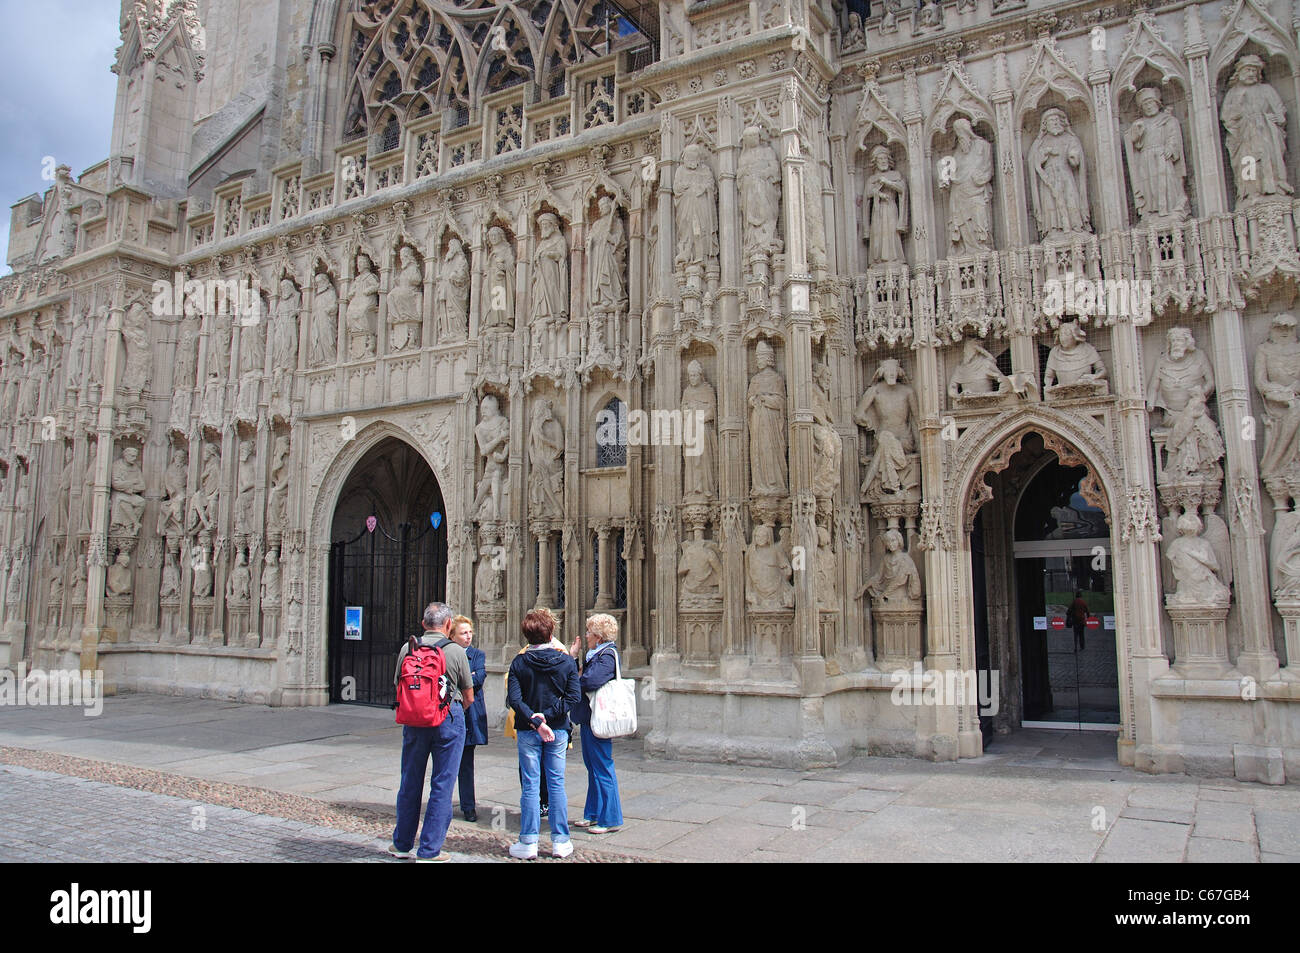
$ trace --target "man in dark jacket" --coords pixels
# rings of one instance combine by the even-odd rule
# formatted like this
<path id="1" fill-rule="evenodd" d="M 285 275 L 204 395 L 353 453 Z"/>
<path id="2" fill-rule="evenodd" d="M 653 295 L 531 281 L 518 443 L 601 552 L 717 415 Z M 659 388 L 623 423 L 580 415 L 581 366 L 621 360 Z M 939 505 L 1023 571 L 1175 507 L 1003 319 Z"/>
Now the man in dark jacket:
<path id="1" fill-rule="evenodd" d="M 511 857 L 530 859 L 537 857 L 540 828 L 539 786 L 543 760 L 549 789 L 549 821 L 552 838 L 552 856 L 562 858 L 572 854 L 567 815 L 567 797 L 565 791 L 565 763 L 570 725 L 569 711 L 581 701 L 576 663 L 565 653 L 550 647 L 555 621 L 549 612 L 534 609 L 525 615 L 522 628 L 529 647 L 511 663 L 507 683 L 507 701 L 514 713 L 522 787 L 521 798 L 521 824 L 519 841 L 510 847 Z"/>

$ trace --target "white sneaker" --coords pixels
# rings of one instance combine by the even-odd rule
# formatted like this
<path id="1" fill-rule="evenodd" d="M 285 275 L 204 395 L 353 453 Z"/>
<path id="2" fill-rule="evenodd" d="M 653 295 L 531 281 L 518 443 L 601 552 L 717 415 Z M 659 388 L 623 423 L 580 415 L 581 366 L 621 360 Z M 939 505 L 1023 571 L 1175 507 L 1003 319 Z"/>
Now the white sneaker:
<path id="1" fill-rule="evenodd" d="M 553 843 L 552 848 L 552 856 L 556 858 L 566 858 L 573 854 L 574 848 L 571 841 Z"/>
<path id="2" fill-rule="evenodd" d="M 517 842 L 510 846 L 509 851 L 510 856 L 517 859 L 536 859 L 538 855 L 538 846 L 536 843 L 530 844 L 525 844 Z"/>
<path id="3" fill-rule="evenodd" d="M 387 852 L 392 856 L 399 859 L 410 859 L 413 855 L 413 851 L 400 851 L 393 843 L 388 843 Z"/>

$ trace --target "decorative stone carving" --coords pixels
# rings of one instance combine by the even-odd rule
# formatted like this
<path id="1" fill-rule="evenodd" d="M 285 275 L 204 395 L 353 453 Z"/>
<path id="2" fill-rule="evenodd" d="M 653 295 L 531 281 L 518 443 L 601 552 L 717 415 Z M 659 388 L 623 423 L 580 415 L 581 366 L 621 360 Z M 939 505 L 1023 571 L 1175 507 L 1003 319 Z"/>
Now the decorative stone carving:
<path id="1" fill-rule="evenodd" d="M 281 600 L 281 569 L 277 549 L 271 547 L 264 556 L 261 578 L 260 602 L 264 612 L 268 612 L 278 608 Z"/>
<path id="2" fill-rule="evenodd" d="M 1293 194 L 1294 189 L 1288 182 L 1285 160 L 1286 140 L 1286 112 L 1279 95 L 1263 78 L 1264 63 L 1259 56 L 1248 54 L 1238 59 L 1220 111 L 1220 118 L 1227 133 L 1226 144 L 1232 164 L 1238 209 L 1262 197 Z"/>
<path id="3" fill-rule="evenodd" d="M 74 470 L 73 466 L 74 450 L 72 443 L 65 443 L 64 458 L 61 472 L 51 498 L 50 507 L 52 538 L 56 540 L 62 539 L 70 529 L 70 501 L 72 484 L 74 479 Z"/>
<path id="4" fill-rule="evenodd" d="M 387 296 L 390 352 L 398 352 L 417 349 L 421 346 L 423 319 L 423 269 L 412 246 L 403 244 L 398 251 L 398 263 L 392 287 Z"/>
<path id="5" fill-rule="evenodd" d="M 160 601 L 167 601 L 179 599 L 181 581 L 181 574 L 179 562 L 179 545 L 169 545 L 166 549 L 159 594 Z"/>
<path id="6" fill-rule="evenodd" d="M 465 339 L 468 333 L 468 320 L 470 285 L 470 265 L 461 239 L 453 235 L 448 240 L 448 246 L 440 262 L 434 296 L 434 312 L 438 344 Z"/>
<path id="7" fill-rule="evenodd" d="M 893 154 L 887 146 L 879 145 L 869 152 L 869 161 L 873 170 L 866 180 L 863 197 L 864 235 L 868 248 L 868 261 L 869 265 L 902 264 L 906 261 L 902 241 L 909 229 L 908 187 L 902 173 L 894 168 Z"/>
<path id="8" fill-rule="evenodd" d="M 122 380 L 123 391 L 138 395 L 150 384 L 150 369 L 152 361 L 152 347 L 150 337 L 151 320 L 149 311 L 142 301 L 136 300 L 128 306 L 122 324 L 122 340 L 126 350 L 126 359 Z"/>
<path id="9" fill-rule="evenodd" d="M 754 495 L 783 496 L 788 492 L 787 459 L 787 401 L 784 377 L 775 369 L 775 352 L 770 344 L 760 339 L 756 346 L 755 357 L 758 370 L 751 379 L 748 391 L 751 485 Z"/>
<path id="10" fill-rule="evenodd" d="M 939 186 L 949 192 L 948 236 L 950 257 L 971 255 L 993 250 L 992 201 L 994 169 L 992 144 L 975 133 L 969 120 L 960 116 L 953 122 L 953 130 L 957 138 L 957 147 L 951 158 L 951 175 L 939 175 Z"/>
<path id="11" fill-rule="evenodd" d="M 515 255 L 504 230 L 499 225 L 488 228 L 482 295 L 484 315 L 482 324 L 485 330 L 496 329 L 514 330 L 515 290 Z"/>
<path id="12" fill-rule="evenodd" d="M 1177 582 L 1176 592 L 1166 595 L 1167 604 L 1173 606 L 1226 606 L 1230 598 L 1230 591 L 1220 580 L 1217 574 L 1220 569 L 1219 560 L 1211 543 L 1200 535 L 1203 523 L 1195 513 L 1185 513 L 1177 519 L 1178 538 L 1169 543 L 1166 554 Z"/>
<path id="13" fill-rule="evenodd" d="M 1040 120 L 1040 131 L 1028 154 L 1029 191 L 1040 237 L 1045 240 L 1057 240 L 1092 232 L 1087 182 L 1087 166 L 1082 144 L 1070 127 L 1069 119 L 1061 109 L 1052 107 L 1044 111 Z"/>
<path id="14" fill-rule="evenodd" d="M 133 585 L 133 575 L 131 570 L 129 556 L 125 551 L 119 551 L 114 562 L 108 569 L 106 573 L 106 593 L 109 598 L 126 599 L 132 597 Z"/>
<path id="15" fill-rule="evenodd" d="M 1142 114 L 1124 134 L 1125 155 L 1127 160 L 1134 203 L 1142 223 L 1160 225 L 1184 220 L 1188 213 L 1188 199 L 1185 188 L 1186 169 L 1181 125 L 1169 110 L 1162 108 L 1161 91 L 1153 86 L 1138 90 L 1136 98 Z"/>
<path id="16" fill-rule="evenodd" d="M 1044 396 L 1047 400 L 1099 396 L 1108 394 L 1107 370 L 1096 348 L 1087 342 L 1084 330 L 1075 322 L 1066 322 L 1059 326 L 1057 334 L 1058 342 L 1049 352 L 1044 375 Z"/>
<path id="17" fill-rule="evenodd" d="M 313 278 L 310 361 L 311 367 L 321 367 L 334 364 L 336 360 L 338 324 L 338 294 L 328 273 L 318 271 Z"/>
<path id="18" fill-rule="evenodd" d="M 480 555 L 475 577 L 475 607 L 479 609 L 499 607 L 504 604 L 505 580 L 505 573 L 494 554 L 496 547 L 491 545 L 482 545 L 480 549 Z"/>
<path id="19" fill-rule="evenodd" d="M 781 184 L 781 168 L 774 149 L 763 138 L 762 130 L 755 124 L 744 128 L 741 139 L 741 150 L 737 168 L 737 184 L 742 225 L 742 250 L 746 257 L 756 254 L 771 255 L 779 246 L 777 237 L 780 212 Z"/>
<path id="20" fill-rule="evenodd" d="M 139 464 L 140 450 L 136 447 L 128 445 L 122 450 L 120 459 L 113 465 L 111 480 L 110 533 L 134 537 L 139 536 L 145 504 L 146 483 Z"/>
<path id="21" fill-rule="evenodd" d="M 681 405 L 684 432 L 688 429 L 698 435 L 698 445 L 694 448 L 683 443 L 683 501 L 688 502 L 708 502 L 717 496 L 717 471 L 718 463 L 716 430 L 717 398 L 715 390 L 705 377 L 702 365 L 698 360 L 692 360 L 687 366 L 687 385 L 683 391 Z"/>
<path id="22" fill-rule="evenodd" d="M 288 529 L 288 504 L 290 441 L 288 434 L 279 434 L 275 437 L 271 458 L 270 486 L 267 498 L 267 527 L 273 531 L 282 532 Z"/>
<path id="23" fill-rule="evenodd" d="M 359 252 L 356 257 L 356 274 L 350 287 L 346 313 L 346 326 L 348 338 L 348 358 L 351 362 L 375 357 L 377 336 L 380 279 L 376 273 L 370 256 L 364 252 Z"/>
<path id="24" fill-rule="evenodd" d="M 197 530 L 212 531 L 216 527 L 221 483 L 220 450 L 214 443 L 204 443 L 199 483 L 195 493 L 190 501 L 187 530 L 192 533 Z"/>
<path id="25" fill-rule="evenodd" d="M 293 281 L 286 276 L 280 282 L 280 290 L 271 328 L 274 393 L 288 397 L 289 383 L 298 366 L 299 316 L 302 308 L 301 294 Z"/>
<path id="26" fill-rule="evenodd" d="M 1156 364 L 1149 381 L 1146 401 L 1152 410 L 1163 409 L 1165 425 L 1171 424 L 1182 414 L 1193 397 L 1199 397 L 1204 403 L 1215 390 L 1215 380 L 1212 365 L 1204 352 L 1197 349 L 1194 338 L 1189 329 L 1182 327 L 1169 328 L 1166 337 L 1166 347 Z"/>
<path id="27" fill-rule="evenodd" d="M 235 566 L 231 569 L 227 582 L 226 595 L 229 602 L 234 605 L 246 606 L 251 601 L 251 573 L 248 563 L 247 551 L 241 548 L 238 552 Z"/>
<path id="28" fill-rule="evenodd" d="M 765 612 L 792 608 L 794 604 L 794 593 L 791 564 L 782 546 L 773 541 L 771 525 L 759 524 L 754 527 L 753 540 L 745 553 L 746 581 L 746 604 L 751 611 Z"/>
<path id="29" fill-rule="evenodd" d="M 20 547 L 15 551 L 6 586 L 6 621 L 13 622 L 22 618 L 26 599 L 25 586 L 26 582 L 27 554 L 25 547 Z"/>
<path id="30" fill-rule="evenodd" d="M 198 544 L 191 549 L 192 586 L 194 596 L 200 598 L 210 598 L 213 593 L 214 572 L 212 562 L 213 557 L 210 534 L 202 533 L 198 538 Z"/>
<path id="31" fill-rule="evenodd" d="M 817 526 L 817 546 L 814 558 L 814 592 L 819 609 L 830 610 L 837 608 L 839 604 L 837 572 L 838 566 L 836 553 L 832 545 L 831 531 L 825 526 Z"/>
<path id="32" fill-rule="evenodd" d="M 1300 460 L 1300 344 L 1297 340 L 1295 317 L 1287 312 L 1274 316 L 1269 338 L 1258 347 L 1255 353 L 1254 382 L 1264 403 L 1266 443 L 1260 465 L 1261 477 L 1276 500 L 1287 496 L 1286 487 L 1300 482 L 1297 464 Z"/>
<path id="33" fill-rule="evenodd" d="M 535 368 L 558 368 L 560 357 L 560 333 L 569 318 L 568 249 L 558 216 L 550 212 L 544 212 L 537 218 L 540 235 L 533 259 L 530 331 L 531 343 L 531 366 Z"/>
<path id="34" fill-rule="evenodd" d="M 692 143 L 684 148 L 681 164 L 676 172 L 673 185 L 676 232 L 677 237 L 675 259 L 677 267 L 685 270 L 689 278 L 693 271 L 697 287 L 700 274 L 716 274 L 718 270 L 718 233 L 717 188 L 713 172 L 709 164 L 706 147 L 700 143 Z"/>
<path id="35" fill-rule="evenodd" d="M 179 537 L 184 534 L 185 526 L 188 455 L 185 449 L 176 446 L 172 452 L 170 461 L 163 475 L 162 483 L 163 497 L 159 510 L 157 529 L 158 535 L 166 538 Z"/>
<path id="36" fill-rule="evenodd" d="M 723 570 L 720 548 L 716 541 L 704 539 L 704 527 L 698 524 L 693 527 L 693 535 L 680 543 L 680 555 L 677 568 L 679 596 L 679 605 L 683 608 L 714 608 L 719 604 Z"/>
<path id="37" fill-rule="evenodd" d="M 909 458 L 915 454 L 919 437 L 917 426 L 918 412 L 916 396 L 897 360 L 890 358 L 881 362 L 870 386 L 859 401 L 854 414 L 855 423 L 875 435 L 876 449 L 870 460 L 861 490 L 865 494 L 876 496 L 895 496 L 916 485 L 919 474 Z"/>
<path id="38" fill-rule="evenodd" d="M 828 364 L 820 363 L 813 366 L 813 445 L 814 457 L 813 490 L 818 499 L 830 500 L 835 498 L 840 488 L 843 451 L 843 440 L 835 428 L 831 400 L 832 372 Z"/>
<path id="39" fill-rule="evenodd" d="M 474 510 L 479 521 L 486 522 L 505 520 L 508 512 L 508 495 L 509 423 L 507 418 L 499 412 L 499 403 L 494 395 L 489 394 L 483 398 L 480 410 L 480 422 L 474 430 L 480 455 L 484 458 L 484 471 L 476 491 Z"/>
<path id="40" fill-rule="evenodd" d="M 554 405 L 550 399 L 542 398 L 535 406 L 528 441 L 529 467 L 529 516 L 534 519 L 562 520 L 564 513 L 564 430 L 554 415 Z"/>
<path id="41" fill-rule="evenodd" d="M 235 532 L 243 534 L 257 533 L 259 529 L 256 520 L 256 491 L 258 483 L 256 462 L 254 458 L 254 445 L 251 439 L 240 440 L 239 449 L 240 456 L 237 473 L 235 508 Z"/>
<path id="42" fill-rule="evenodd" d="M 598 215 L 591 224 L 587 240 L 587 304 L 592 319 L 588 337 L 588 346 L 595 353 L 613 353 L 621 343 L 616 318 L 626 315 L 628 308 L 627 269 L 627 234 L 612 195 L 602 192 L 597 199 Z"/>
<path id="43" fill-rule="evenodd" d="M 974 338 L 963 338 L 961 358 L 949 377 L 948 393 L 956 407 L 977 406 L 1001 403 L 1014 393 L 1014 382 L 998 368 L 995 358 Z"/>
<path id="44" fill-rule="evenodd" d="M 897 529 L 891 528 L 884 531 L 883 542 L 886 552 L 875 572 L 858 592 L 858 598 L 869 594 L 875 606 L 890 608 L 914 608 L 920 606 L 922 591 L 920 576 L 912 556 L 903 549 L 903 536 Z"/>

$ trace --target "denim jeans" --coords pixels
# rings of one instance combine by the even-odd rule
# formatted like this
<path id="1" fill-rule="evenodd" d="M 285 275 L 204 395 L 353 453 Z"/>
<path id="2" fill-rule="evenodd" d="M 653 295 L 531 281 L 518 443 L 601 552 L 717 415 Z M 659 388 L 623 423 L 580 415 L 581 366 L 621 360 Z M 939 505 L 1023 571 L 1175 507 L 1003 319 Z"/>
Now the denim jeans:
<path id="1" fill-rule="evenodd" d="M 432 857 L 440 854 L 452 817 L 452 795 L 458 772 L 466 731 L 464 709 L 457 703 L 453 702 L 442 725 L 428 728 L 404 726 L 401 766 L 401 781 L 396 803 L 397 822 L 393 835 L 393 844 L 400 850 L 410 850 L 414 842 L 428 761 L 432 757 L 433 767 L 428 800 L 417 853 L 418 857 Z"/>
<path id="2" fill-rule="evenodd" d="M 520 730 L 517 735 L 519 764 L 522 782 L 520 844 L 537 844 L 540 831 L 540 808 L 539 793 L 543 762 L 548 785 L 549 803 L 549 820 L 552 844 L 567 842 L 570 838 L 567 816 L 567 798 L 565 788 L 565 769 L 568 731 L 554 730 L 554 741 L 546 743 L 535 730 Z"/>
<path id="3" fill-rule="evenodd" d="M 596 737 L 587 724 L 582 724 L 581 731 L 582 758 L 588 772 L 588 787 L 583 817 L 602 827 L 617 827 L 623 824 L 617 777 L 614 768 L 611 739 L 603 739 Z"/>

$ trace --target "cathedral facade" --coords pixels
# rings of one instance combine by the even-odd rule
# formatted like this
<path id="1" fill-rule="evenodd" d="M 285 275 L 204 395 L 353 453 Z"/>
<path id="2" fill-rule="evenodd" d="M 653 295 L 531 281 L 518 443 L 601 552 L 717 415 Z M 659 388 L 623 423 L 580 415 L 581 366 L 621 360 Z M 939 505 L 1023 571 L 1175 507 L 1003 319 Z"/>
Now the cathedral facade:
<path id="1" fill-rule="evenodd" d="M 802 767 L 837 764 L 857 752 L 968 759 L 1026 724 L 1114 731 L 1122 765 L 1283 783 L 1300 767 L 1300 343 L 1291 306 L 1300 285 L 1296 156 L 1300 147 L 1300 2 L 1236 0 L 1142 4 L 1107 0 L 716 0 L 613 4 L 602 0 L 123 0 L 113 141 L 107 160 L 14 206 L 8 276 L 0 280 L 0 667 L 101 670 L 114 686 L 293 706 L 390 701 L 393 652 L 435 596 L 473 617 L 491 668 L 502 672 L 519 646 L 519 620 L 534 605 L 553 608 L 570 643 L 594 610 L 616 615 L 624 663 L 641 681 L 651 755 Z"/>

